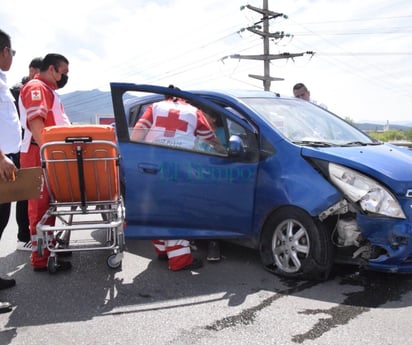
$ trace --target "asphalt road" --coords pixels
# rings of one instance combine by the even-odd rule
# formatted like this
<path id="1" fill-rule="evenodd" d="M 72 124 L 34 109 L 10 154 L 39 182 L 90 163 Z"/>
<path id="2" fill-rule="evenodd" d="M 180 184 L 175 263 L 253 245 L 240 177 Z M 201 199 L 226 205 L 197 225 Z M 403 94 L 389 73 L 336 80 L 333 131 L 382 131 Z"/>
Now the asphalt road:
<path id="1" fill-rule="evenodd" d="M 170 272 L 166 263 L 157 260 L 149 241 L 128 240 L 121 270 L 107 268 L 106 258 L 109 253 L 102 251 L 75 252 L 72 256 L 73 271 L 51 275 L 46 272 L 33 272 L 30 266 L 28 253 L 15 251 L 17 229 L 13 217 L 0 242 L 0 275 L 14 277 L 18 284 L 12 289 L 0 291 L 0 300 L 12 302 L 14 306 L 12 313 L 0 314 L 0 344 L 60 345 L 73 344 L 171 345 L 308 344 L 322 345 L 341 344 L 372 344 L 376 345 L 411 344 L 412 334 L 411 322 L 412 308 L 412 276 L 387 275 L 337 267 L 331 279 L 320 283 L 283 280 L 262 269 L 257 252 L 227 243 L 223 245 L 223 260 L 216 264 L 205 263 L 204 267 L 196 271 Z M 195 255 L 205 258 L 205 243 L 199 243 L 199 248 Z M 91 231 L 91 235 L 98 239 L 100 233 L 96 234 Z"/>

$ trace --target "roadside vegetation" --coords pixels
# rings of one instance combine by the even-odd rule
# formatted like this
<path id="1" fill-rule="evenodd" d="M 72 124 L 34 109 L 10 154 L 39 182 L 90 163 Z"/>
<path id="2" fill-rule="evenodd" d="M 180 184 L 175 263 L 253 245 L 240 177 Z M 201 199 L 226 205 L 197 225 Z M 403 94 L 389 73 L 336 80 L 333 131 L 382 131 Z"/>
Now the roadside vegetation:
<path id="1" fill-rule="evenodd" d="M 407 129 L 409 130 L 389 130 L 382 132 L 371 131 L 367 133 L 372 137 L 376 139 L 384 142 L 395 141 L 411 141 L 412 143 L 412 129 Z"/>
<path id="2" fill-rule="evenodd" d="M 406 141 L 412 142 L 412 127 L 411 129 L 403 130 L 395 130 L 375 131 L 369 130 L 368 129 L 367 134 L 376 139 L 383 142 Z M 344 119 L 349 122 L 356 126 L 356 124 L 353 119 L 349 117 L 345 117 Z"/>

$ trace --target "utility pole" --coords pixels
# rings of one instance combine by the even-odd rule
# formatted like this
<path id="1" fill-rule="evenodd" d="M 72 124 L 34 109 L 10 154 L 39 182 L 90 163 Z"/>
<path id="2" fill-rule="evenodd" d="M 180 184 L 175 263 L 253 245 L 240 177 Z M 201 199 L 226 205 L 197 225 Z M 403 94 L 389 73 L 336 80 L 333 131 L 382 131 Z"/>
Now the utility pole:
<path id="1" fill-rule="evenodd" d="M 314 54 L 313 52 L 293 53 L 270 54 L 270 38 L 281 39 L 288 35 L 282 32 L 269 33 L 269 20 L 282 16 L 288 18 L 284 14 L 271 11 L 268 8 L 268 0 L 263 0 L 263 8 L 261 9 L 250 5 L 242 6 L 241 9 L 247 8 L 256 12 L 262 14 L 262 20 L 245 29 L 259 35 L 263 38 L 263 55 L 245 55 L 235 54 L 222 58 L 222 60 L 226 58 L 248 59 L 253 60 L 262 60 L 264 63 L 264 74 L 263 76 L 251 74 L 248 75 L 249 77 L 262 80 L 265 91 L 270 91 L 271 81 L 285 80 L 282 78 L 270 77 L 270 61 L 277 59 L 285 59 L 303 56 L 305 54 Z M 261 25 L 263 22 L 263 32 L 261 29 Z"/>

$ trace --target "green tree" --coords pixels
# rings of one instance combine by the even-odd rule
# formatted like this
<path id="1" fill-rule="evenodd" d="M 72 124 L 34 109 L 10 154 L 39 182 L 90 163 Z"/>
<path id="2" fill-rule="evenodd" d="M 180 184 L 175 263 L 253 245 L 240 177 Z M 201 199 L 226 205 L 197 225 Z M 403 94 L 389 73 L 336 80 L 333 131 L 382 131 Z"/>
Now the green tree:
<path id="1" fill-rule="evenodd" d="M 405 140 L 410 141 L 412 141 L 412 129 L 407 129 L 405 132 Z"/>
<path id="2" fill-rule="evenodd" d="M 344 120 L 352 124 L 353 126 L 355 124 L 353 119 L 348 116 L 346 116 L 345 115 Z"/>

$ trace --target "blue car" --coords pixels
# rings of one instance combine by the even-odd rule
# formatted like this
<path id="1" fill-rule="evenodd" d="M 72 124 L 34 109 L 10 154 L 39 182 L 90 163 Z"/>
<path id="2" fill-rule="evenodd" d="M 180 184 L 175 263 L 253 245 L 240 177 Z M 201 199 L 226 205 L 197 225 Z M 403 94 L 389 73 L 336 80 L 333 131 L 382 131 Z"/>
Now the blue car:
<path id="1" fill-rule="evenodd" d="M 370 270 L 405 273 L 412 273 L 412 155 L 410 150 L 377 141 L 334 114 L 308 102 L 263 91 L 195 91 L 187 92 L 158 86 L 121 83 L 111 83 L 117 137 L 121 155 L 121 167 L 127 225 L 125 229 L 125 238 L 142 239 L 168 239 L 175 238 L 198 239 L 225 239 L 259 250 L 262 262 L 265 268 L 281 276 L 303 279 L 326 279 L 335 263 L 353 264 Z M 217 149 L 199 140 L 191 149 L 166 142 L 149 142 L 131 139 L 135 124 L 149 104 L 163 99 L 166 94 L 183 99 L 204 112 L 217 114 L 221 119 L 223 137 L 221 141 L 223 149 Z"/>

